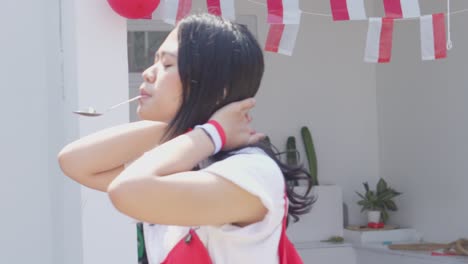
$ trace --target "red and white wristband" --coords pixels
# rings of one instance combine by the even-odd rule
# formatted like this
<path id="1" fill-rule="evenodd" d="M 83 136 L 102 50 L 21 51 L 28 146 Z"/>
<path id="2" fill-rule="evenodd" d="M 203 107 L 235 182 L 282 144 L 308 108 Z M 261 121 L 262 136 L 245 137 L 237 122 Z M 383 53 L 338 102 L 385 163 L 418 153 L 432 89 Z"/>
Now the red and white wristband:
<path id="1" fill-rule="evenodd" d="M 213 120 L 209 120 L 208 122 L 202 125 L 198 125 L 194 127 L 203 129 L 208 136 L 209 136 L 213 143 L 215 148 L 213 155 L 217 154 L 224 146 L 226 142 L 226 136 L 224 130 L 220 124 L 217 121 Z"/>

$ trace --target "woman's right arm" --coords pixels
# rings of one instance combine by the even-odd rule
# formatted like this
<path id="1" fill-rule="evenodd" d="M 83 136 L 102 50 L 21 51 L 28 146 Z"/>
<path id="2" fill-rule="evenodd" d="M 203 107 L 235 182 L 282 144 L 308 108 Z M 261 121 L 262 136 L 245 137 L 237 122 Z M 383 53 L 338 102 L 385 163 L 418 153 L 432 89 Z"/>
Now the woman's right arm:
<path id="1" fill-rule="evenodd" d="M 167 126 L 165 123 L 149 121 L 139 121 L 110 128 L 103 130 L 77 140 L 69 144 L 62 149 L 58 155 L 59 164 L 64 174 L 76 181 L 88 187 L 105 192 L 113 179 L 123 171 L 125 163 L 132 161 L 159 144 Z"/>

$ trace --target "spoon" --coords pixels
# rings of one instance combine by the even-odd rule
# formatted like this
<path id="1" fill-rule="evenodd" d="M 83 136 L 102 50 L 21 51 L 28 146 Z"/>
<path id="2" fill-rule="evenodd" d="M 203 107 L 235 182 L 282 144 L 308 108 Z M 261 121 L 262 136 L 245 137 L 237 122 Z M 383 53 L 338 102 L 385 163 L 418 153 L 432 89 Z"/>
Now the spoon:
<path id="1" fill-rule="evenodd" d="M 72 112 L 83 116 L 93 117 L 100 116 L 104 114 L 113 109 L 117 108 L 117 107 L 130 102 L 140 99 L 143 96 L 139 95 L 138 96 L 112 106 L 103 112 L 97 112 L 97 110 L 95 108 L 91 107 L 75 111 Z"/>

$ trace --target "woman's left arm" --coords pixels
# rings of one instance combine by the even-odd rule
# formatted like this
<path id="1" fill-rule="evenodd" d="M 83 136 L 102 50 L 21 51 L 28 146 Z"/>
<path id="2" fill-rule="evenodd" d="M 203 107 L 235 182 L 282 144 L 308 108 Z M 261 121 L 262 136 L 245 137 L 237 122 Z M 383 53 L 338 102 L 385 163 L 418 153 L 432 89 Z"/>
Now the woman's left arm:
<path id="1" fill-rule="evenodd" d="M 265 216 L 266 210 L 259 198 L 255 196 L 220 176 L 201 171 L 191 171 L 198 163 L 207 158 L 214 152 L 214 146 L 211 140 L 202 129 L 195 129 L 190 132 L 172 139 L 148 152 L 123 171 L 109 186 L 108 191 L 111 200 L 116 208 L 123 213 L 142 221 L 152 223 L 189 226 L 198 225 L 219 225 L 229 223 L 249 224 L 259 221 Z M 214 114 L 212 118 L 221 124 L 226 134 L 226 146 L 222 149 L 226 150 L 245 145 L 258 141 L 264 135 L 254 132 L 249 126 L 250 122 L 247 113 L 255 104 L 254 99 L 247 99 L 243 101 L 233 103 L 224 107 Z"/>

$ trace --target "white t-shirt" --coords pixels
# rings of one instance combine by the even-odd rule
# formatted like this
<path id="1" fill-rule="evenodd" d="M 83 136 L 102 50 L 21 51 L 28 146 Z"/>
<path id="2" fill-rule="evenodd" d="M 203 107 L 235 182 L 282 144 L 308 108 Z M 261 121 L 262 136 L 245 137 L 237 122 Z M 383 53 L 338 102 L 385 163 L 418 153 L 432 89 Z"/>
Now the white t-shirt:
<path id="1" fill-rule="evenodd" d="M 278 264 L 278 247 L 284 213 L 284 179 L 281 171 L 277 164 L 260 149 L 256 148 L 244 148 L 234 155 L 223 160 L 212 164 L 206 167 L 202 165 L 204 171 L 210 172 L 229 180 L 254 195 L 260 198 L 268 212 L 262 221 L 244 227 L 240 227 L 228 224 L 220 226 L 207 226 L 193 227 L 202 242 L 207 249 L 213 264 L 247 264 L 251 263 Z M 150 264 L 160 264 L 176 244 L 187 235 L 190 227 L 160 225 L 143 223 L 147 256 Z"/>

